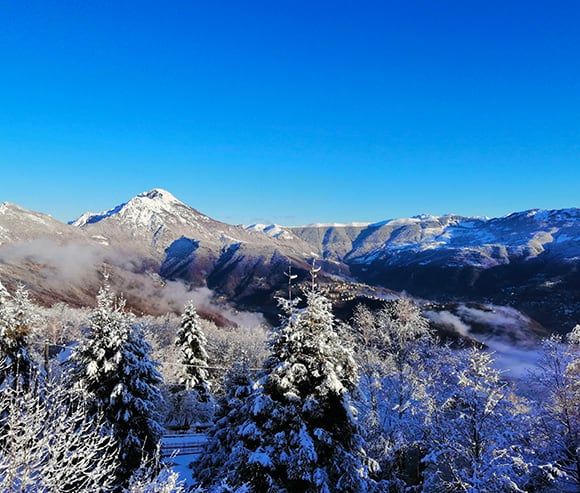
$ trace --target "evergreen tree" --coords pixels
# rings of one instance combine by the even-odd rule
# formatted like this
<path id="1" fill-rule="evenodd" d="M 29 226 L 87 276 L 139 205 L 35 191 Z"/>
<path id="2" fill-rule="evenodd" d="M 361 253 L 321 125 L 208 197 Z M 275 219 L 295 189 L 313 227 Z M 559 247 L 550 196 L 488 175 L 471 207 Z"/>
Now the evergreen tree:
<path id="1" fill-rule="evenodd" d="M 0 384 L 7 381 L 11 385 L 21 384 L 26 385 L 34 368 L 34 364 L 28 350 L 28 343 L 34 319 L 32 306 L 28 291 L 20 284 L 12 297 L 0 282 L 0 351 L 4 358 L 4 364 L 0 374 Z"/>
<path id="2" fill-rule="evenodd" d="M 193 390 L 197 392 L 201 402 L 208 402 L 211 398 L 210 387 L 208 383 L 208 356 L 206 350 L 207 342 L 201 327 L 201 320 L 196 311 L 194 305 L 190 302 L 185 308 L 177 334 L 176 343 L 181 352 L 186 375 L 182 381 L 188 390 Z"/>
<path id="3" fill-rule="evenodd" d="M 120 465 L 116 473 L 119 483 L 125 483 L 134 471 L 138 469 L 143 458 L 152 457 L 162 433 L 158 411 L 161 398 L 158 388 L 161 378 L 154 362 L 150 360 L 151 347 L 145 340 L 141 328 L 133 324 L 133 317 L 124 310 L 124 300 L 115 298 L 109 286 L 106 282 L 98 293 L 96 306 L 91 314 L 86 339 L 79 344 L 72 356 L 74 385 L 81 393 L 86 401 L 90 412 L 103 414 L 106 424 L 115 438 L 120 451 Z"/>
<path id="4" fill-rule="evenodd" d="M 298 310 L 293 302 L 281 301 L 284 314 L 281 325 L 273 332 L 269 344 L 272 355 L 265 361 L 264 372 L 244 410 L 246 421 L 238 428 L 247 459 L 233 468 L 228 476 L 230 491 L 307 493 L 322 492 L 364 492 L 369 488 L 368 466 L 349 394 L 357 386 L 357 371 L 352 352 L 343 345 L 337 334 L 330 303 L 317 289 L 314 285 L 306 297 L 306 307 Z"/>
<path id="5" fill-rule="evenodd" d="M 242 425 L 246 422 L 248 410 L 247 405 L 254 390 L 254 381 L 251 376 L 247 358 L 243 355 L 226 374 L 224 380 L 224 393 L 217 401 L 217 407 L 213 426 L 208 433 L 208 444 L 202 457 L 196 468 L 196 476 L 202 484 L 208 484 L 215 483 L 216 478 L 221 478 L 220 482 L 214 486 L 212 491 L 226 492 L 230 490 L 229 484 L 243 484 L 243 474 L 244 464 L 247 464 L 250 452 L 245 446 L 244 441 L 240 439 L 240 432 Z"/>

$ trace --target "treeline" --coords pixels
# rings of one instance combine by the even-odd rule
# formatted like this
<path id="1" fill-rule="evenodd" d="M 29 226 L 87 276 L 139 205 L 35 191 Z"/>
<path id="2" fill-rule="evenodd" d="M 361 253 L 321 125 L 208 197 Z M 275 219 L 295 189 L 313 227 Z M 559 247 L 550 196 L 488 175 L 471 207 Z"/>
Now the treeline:
<path id="1" fill-rule="evenodd" d="M 192 471 L 195 491 L 217 493 L 235 492 L 521 492 L 580 491 L 580 326 L 576 326 L 565 340 L 556 336 L 542 342 L 538 367 L 516 386 L 493 365 L 493 356 L 480 347 L 452 348 L 440 343 L 416 304 L 406 299 L 389 301 L 378 312 L 359 306 L 348 325 L 334 319 L 331 305 L 314 280 L 301 299 L 280 300 L 281 322 L 264 340 L 264 330 L 220 329 L 200 319 L 193 305 L 187 305 L 181 318 L 135 318 L 105 282 L 98 295 L 95 308 L 72 324 L 63 319 L 55 329 L 54 310 L 45 320 L 44 333 L 67 348 L 53 358 L 39 350 L 41 338 L 33 330 L 40 310 L 32 305 L 24 288 L 18 288 L 12 296 L 0 286 L 0 491 L 85 492 L 183 492 L 176 474 L 162 468 L 157 447 L 165 428 L 186 428 L 200 423 L 209 426 L 207 449 Z M 77 343 L 68 345 L 71 333 Z"/>

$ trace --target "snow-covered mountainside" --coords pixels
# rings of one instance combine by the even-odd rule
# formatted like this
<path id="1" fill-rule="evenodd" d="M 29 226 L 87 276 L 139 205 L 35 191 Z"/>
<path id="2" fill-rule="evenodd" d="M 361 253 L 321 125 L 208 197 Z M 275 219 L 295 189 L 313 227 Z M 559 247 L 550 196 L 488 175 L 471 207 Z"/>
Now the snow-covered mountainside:
<path id="1" fill-rule="evenodd" d="M 324 257 L 344 261 L 349 264 L 371 264 L 380 259 L 399 264 L 406 262 L 424 265 L 432 263 L 445 264 L 449 266 L 468 265 L 487 268 L 508 263 L 514 258 L 533 258 L 547 251 L 562 257 L 572 258 L 580 255 L 578 244 L 580 237 L 580 209 L 550 210 L 532 210 L 513 214 L 500 218 L 472 218 L 453 215 L 441 216 L 424 215 L 411 218 L 390 220 L 362 226 L 344 225 L 321 225 L 287 228 L 288 231 L 316 246 Z"/>
<path id="2" fill-rule="evenodd" d="M 533 210 L 515 213 L 499 218 L 470 218 L 453 215 L 441 216 L 420 216 L 411 218 L 389 220 L 361 227 L 345 226 L 325 226 L 289 228 L 290 232 L 317 247 L 323 258 L 342 262 L 347 265 L 351 276 L 363 282 L 409 292 L 426 298 L 493 301 L 494 303 L 514 305 L 532 315 L 551 328 L 572 323 L 572 319 L 580 317 L 580 208 L 559 210 Z"/>
<path id="3" fill-rule="evenodd" d="M 67 225 L 41 214 L 6 203 L 0 205 L 0 273 L 9 285 L 18 281 L 40 285 L 39 289 L 47 298 L 60 289 L 88 289 L 88 284 L 73 283 L 73 275 L 106 263 L 117 268 L 117 276 L 130 286 L 138 285 L 139 276 L 147 276 L 161 286 L 164 280 L 182 280 L 194 286 L 206 286 L 245 308 L 261 310 L 269 303 L 275 313 L 273 296 L 283 294 L 287 288 L 287 278 L 284 274 L 290 262 L 299 280 L 308 278 L 308 264 L 315 255 L 323 269 L 322 280 L 345 281 L 340 296 L 345 299 L 355 299 L 369 288 L 402 291 L 436 302 L 475 302 L 514 306 L 552 330 L 566 330 L 580 320 L 580 209 L 524 211 L 499 218 L 471 218 L 454 215 L 428 216 L 388 220 L 376 223 L 316 224 L 302 227 L 256 224 L 249 226 L 234 226 L 213 219 L 182 202 L 165 190 L 152 189 L 102 213 L 87 213 Z M 67 272 L 65 284 L 57 273 L 61 269 Z"/>
<path id="4" fill-rule="evenodd" d="M 232 245 L 253 244 L 258 247 L 278 245 L 278 240 L 296 239 L 290 235 L 256 235 L 254 232 L 262 230 L 230 225 L 213 219 L 180 201 L 169 192 L 161 189 L 154 189 L 138 195 L 127 202 L 101 213 L 86 213 L 70 224 L 94 235 L 102 236 L 112 243 L 126 242 L 128 237 L 138 242 L 140 246 L 148 245 L 155 253 L 162 254 L 177 240 L 183 237 L 199 243 L 201 247 L 211 247 L 219 249 Z M 309 247 L 298 240 L 298 249 Z M 289 244 L 282 241 L 281 245 L 291 249 Z"/>
<path id="5" fill-rule="evenodd" d="M 375 223 L 323 224 L 287 228 L 277 225 L 256 224 L 242 227 L 228 225 L 211 219 L 179 201 L 168 192 L 157 189 L 138 196 L 106 213 L 84 216 L 73 224 L 116 243 L 127 241 L 127 235 L 138 245 L 148 244 L 158 258 L 163 254 L 160 272 L 163 277 L 206 285 L 251 306 L 263 303 L 285 280 L 283 272 L 290 261 L 305 278 L 305 264 L 314 254 L 320 258 L 325 271 L 335 277 L 407 292 L 430 299 L 491 302 L 512 305 L 525 310 L 551 328 L 572 323 L 573 318 L 580 315 L 580 303 L 576 297 L 580 254 L 580 208 L 551 211 L 531 210 L 499 218 L 424 215 L 411 218 L 395 219 Z"/>
<path id="6" fill-rule="evenodd" d="M 83 234 L 54 219 L 48 215 L 26 209 L 15 204 L 4 202 L 0 204 L 0 245 L 24 241 L 37 240 L 43 238 L 48 238 L 62 240 L 84 237 Z"/>
<path id="7" fill-rule="evenodd" d="M 12 204 L 1 204 L 0 209 L 0 281 L 13 290 L 18 283 L 24 283 L 38 300 L 48 303 L 63 301 L 78 305 L 90 304 L 102 279 L 100 274 L 105 263 L 117 290 L 123 292 L 137 310 L 158 313 L 167 309 L 178 309 L 189 297 L 187 285 L 166 284 L 167 280 L 183 280 L 194 286 L 208 286 L 229 298 L 254 297 L 256 290 L 272 291 L 271 279 L 277 282 L 290 261 L 305 268 L 304 253 L 310 246 L 294 237 L 291 242 L 216 221 L 186 205 L 164 190 L 156 189 L 141 194 L 103 213 L 86 214 L 67 225 L 40 213 L 27 210 Z"/>
<path id="8" fill-rule="evenodd" d="M 13 290 L 19 282 L 28 287 L 37 300 L 52 303 L 56 301 L 66 301 L 72 304 L 87 304 L 95 294 L 87 290 L 86 273 L 91 271 L 94 265 L 100 263 L 104 257 L 100 244 L 83 231 L 58 221 L 47 215 L 26 209 L 12 203 L 1 203 L 0 208 L 0 282 Z"/>
<path id="9" fill-rule="evenodd" d="M 306 268 L 306 259 L 311 249 L 310 245 L 288 233 L 278 234 L 274 231 L 231 225 L 214 220 L 180 201 L 167 191 L 158 188 L 143 193 L 105 212 L 94 214 L 85 214 L 71 224 L 93 237 L 120 248 L 131 244 L 131 250 L 148 259 L 150 268 L 169 280 L 182 280 L 197 286 L 206 286 L 241 302 L 247 300 L 252 309 L 257 302 L 256 292 L 270 293 L 276 287 L 289 262 Z"/>

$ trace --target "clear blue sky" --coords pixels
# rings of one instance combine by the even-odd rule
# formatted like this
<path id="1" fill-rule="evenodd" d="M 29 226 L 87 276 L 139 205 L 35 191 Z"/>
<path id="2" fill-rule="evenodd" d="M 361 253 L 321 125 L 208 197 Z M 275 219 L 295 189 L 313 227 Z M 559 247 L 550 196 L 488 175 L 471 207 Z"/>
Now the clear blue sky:
<path id="1" fill-rule="evenodd" d="M 189 204 L 218 219 L 234 223 L 271 222 L 286 224 L 338 221 L 372 221 L 420 214 L 502 215 L 516 210 L 580 206 L 580 11 L 579 1 L 441 0 L 321 1 L 69 0 L 1 0 L 0 5 L 0 201 L 11 201 L 67 221 L 87 210 L 104 210 L 150 188 L 164 187 Z"/>

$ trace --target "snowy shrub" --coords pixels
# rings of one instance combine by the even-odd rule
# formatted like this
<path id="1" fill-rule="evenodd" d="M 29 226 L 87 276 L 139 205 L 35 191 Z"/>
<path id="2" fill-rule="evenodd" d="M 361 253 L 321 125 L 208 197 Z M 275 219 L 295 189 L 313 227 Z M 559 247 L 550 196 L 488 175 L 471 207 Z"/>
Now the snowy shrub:
<path id="1" fill-rule="evenodd" d="M 428 432 L 427 423 L 430 406 L 430 393 L 437 383 L 438 361 L 435 357 L 435 341 L 427 321 L 421 314 L 419 307 L 410 300 L 400 299 L 388 302 L 381 310 L 373 311 L 360 305 L 356 310 L 353 319 L 353 330 L 359 346 L 357 357 L 359 364 L 360 381 L 357 404 L 361 411 L 360 420 L 368 452 L 381 466 L 380 478 L 393 490 L 404 489 L 411 484 L 416 484 L 420 479 L 420 466 L 421 454 L 425 453 L 425 443 Z"/>
<path id="2" fill-rule="evenodd" d="M 147 459 L 135 473 L 134 473 L 129 482 L 129 486 L 125 489 L 123 493 L 185 493 L 185 488 L 184 483 L 176 472 L 167 468 L 163 467 L 159 471 L 159 458 Z"/>
<path id="3" fill-rule="evenodd" d="M 481 349 L 473 348 L 460 354 L 455 381 L 448 389 L 451 393 L 438 395 L 440 412 L 432 416 L 430 432 L 430 451 L 425 460 L 427 467 L 424 491 L 465 492 L 469 491 L 494 492 L 521 492 L 526 484 L 535 463 L 534 454 L 527 445 L 528 429 L 525 425 L 524 418 L 500 372 L 492 366 L 492 357 Z"/>
<path id="4" fill-rule="evenodd" d="M 570 483 L 580 489 L 580 326 L 576 326 L 568 337 L 569 344 L 566 344 L 560 336 L 553 336 L 542 343 L 542 356 L 538 364 L 538 369 L 531 373 L 528 383 L 532 389 L 531 396 L 533 400 L 532 417 L 534 422 L 533 433 L 533 445 L 545 464 L 542 470 L 548 477 L 562 484 Z"/>

